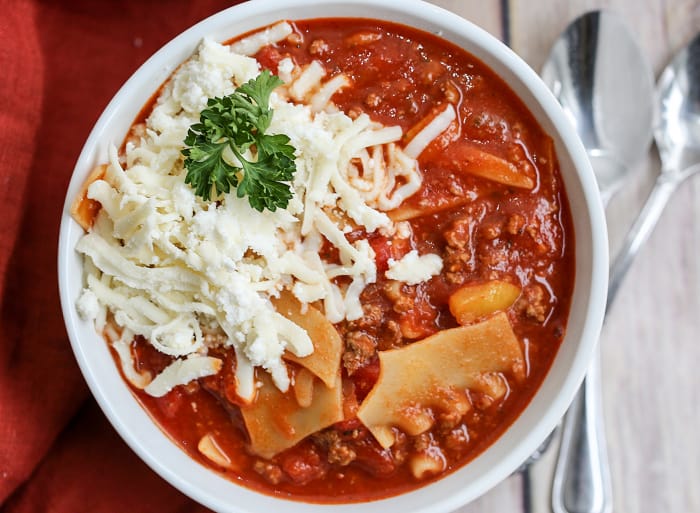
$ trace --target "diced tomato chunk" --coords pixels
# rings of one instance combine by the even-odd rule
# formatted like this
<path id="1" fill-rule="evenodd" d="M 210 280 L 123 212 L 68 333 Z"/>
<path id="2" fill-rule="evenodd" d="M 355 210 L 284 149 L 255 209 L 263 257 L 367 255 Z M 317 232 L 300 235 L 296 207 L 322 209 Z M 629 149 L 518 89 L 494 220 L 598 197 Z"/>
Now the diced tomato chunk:
<path id="1" fill-rule="evenodd" d="M 378 273 L 384 273 L 389 267 L 389 259 L 399 260 L 411 250 L 409 239 L 394 238 L 393 241 L 382 235 L 377 234 L 369 236 L 368 241 L 375 253 L 375 262 Z"/>
<path id="2" fill-rule="evenodd" d="M 276 47 L 269 45 L 261 49 L 256 56 L 256 58 L 261 65 L 262 69 L 268 69 L 276 75 L 279 63 L 284 57 Z"/>
<path id="3" fill-rule="evenodd" d="M 361 421 L 356 417 L 351 417 L 353 418 L 346 419 L 337 423 L 333 426 L 342 436 L 346 433 L 351 433 L 359 429 L 365 429 Z"/>
<path id="4" fill-rule="evenodd" d="M 380 368 L 378 358 L 374 358 L 366 365 L 357 369 L 353 374 L 352 379 L 355 385 L 355 393 L 358 401 L 362 401 L 372 388 L 378 379 Z"/>
<path id="5" fill-rule="evenodd" d="M 371 436 L 359 441 L 353 447 L 356 454 L 356 463 L 368 472 L 377 476 L 388 475 L 394 472 L 396 467 L 391 451 L 383 448 Z"/>
<path id="6" fill-rule="evenodd" d="M 327 470 L 326 465 L 312 443 L 302 443 L 289 450 L 284 452 L 281 456 L 280 466 L 283 470 L 294 483 L 301 484 L 305 484 L 322 477 L 326 474 Z"/>

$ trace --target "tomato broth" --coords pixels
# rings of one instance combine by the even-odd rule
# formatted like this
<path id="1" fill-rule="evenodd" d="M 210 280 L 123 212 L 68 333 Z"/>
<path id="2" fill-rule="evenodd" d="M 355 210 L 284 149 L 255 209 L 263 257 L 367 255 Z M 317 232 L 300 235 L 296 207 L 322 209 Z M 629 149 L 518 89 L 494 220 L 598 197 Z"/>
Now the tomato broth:
<path id="1" fill-rule="evenodd" d="M 574 235 L 571 214 L 551 139 L 508 85 L 484 64 L 461 48 L 426 32 L 386 21 L 332 18 L 294 21 L 294 33 L 281 42 L 263 47 L 255 56 L 263 68 L 275 73 L 281 60 L 288 57 L 301 66 L 318 59 L 331 77 L 343 72 L 351 83 L 333 96 L 333 103 L 352 118 L 364 113 L 383 125 L 402 127 L 405 145 L 415 127 L 444 104 L 453 104 L 458 118 L 450 134 L 432 142 L 417 158 L 424 182 L 393 214 L 411 225 L 411 239 L 398 239 L 360 228 L 345 234 L 349 242 L 366 238 L 375 253 L 377 280 L 367 285 L 361 295 L 364 317 L 334 324 L 344 343 L 341 373 L 346 417 L 270 458 L 262 458 L 249 451 L 249 439 L 235 392 L 235 356 L 231 349 L 210 350 L 224 361 L 222 372 L 176 387 L 161 398 L 133 389 L 136 396 L 169 437 L 194 459 L 228 478 L 263 493 L 316 503 L 343 503 L 381 499 L 418 488 L 468 463 L 501 436 L 529 403 L 552 364 L 565 333 L 574 282 Z M 461 410 L 448 407 L 432 410 L 432 427 L 413 436 L 394 427 L 395 444 L 384 448 L 356 416 L 357 406 L 368 396 L 380 375 L 379 353 L 405 347 L 460 324 L 450 308 L 450 297 L 463 286 L 496 281 L 515 284 L 520 295 L 505 311 L 524 356 L 522 368 L 497 375 L 506 388 L 494 397 L 479 390 L 465 390 L 468 404 Z M 444 264 L 440 273 L 415 285 L 397 283 L 384 276 L 388 266 L 411 251 L 440 255 Z M 487 154 L 511 163 L 532 186 L 515 187 L 479 176 L 475 168 L 489 165 Z M 174 359 L 157 351 L 142 337 L 136 337 L 132 347 L 138 371 L 160 372 Z M 437 452 L 445 467 L 417 478 L 407 463 L 415 453 Z M 198 441 L 211 433 L 222 453 L 230 455 L 230 465 L 217 465 L 198 452 Z M 329 262 L 337 257 L 330 248 L 321 256 Z M 288 363 L 293 376 L 299 367 Z"/>

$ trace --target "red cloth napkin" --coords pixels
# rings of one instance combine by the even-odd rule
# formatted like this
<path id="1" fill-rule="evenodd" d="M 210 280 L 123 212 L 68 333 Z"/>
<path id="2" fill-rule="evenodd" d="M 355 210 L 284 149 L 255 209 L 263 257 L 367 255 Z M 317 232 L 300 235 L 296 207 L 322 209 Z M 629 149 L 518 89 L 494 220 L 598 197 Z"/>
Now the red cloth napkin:
<path id="1" fill-rule="evenodd" d="M 168 512 L 207 511 L 169 486 L 139 460 L 118 437 L 91 398 L 72 355 L 59 306 L 56 268 L 58 229 L 64 196 L 72 169 L 90 129 L 113 94 L 142 62 L 181 30 L 236 2 L 221 0 L 165 0 L 157 2 L 138 0 L 0 0 L 0 239 L 0 510 L 8 512 Z"/>

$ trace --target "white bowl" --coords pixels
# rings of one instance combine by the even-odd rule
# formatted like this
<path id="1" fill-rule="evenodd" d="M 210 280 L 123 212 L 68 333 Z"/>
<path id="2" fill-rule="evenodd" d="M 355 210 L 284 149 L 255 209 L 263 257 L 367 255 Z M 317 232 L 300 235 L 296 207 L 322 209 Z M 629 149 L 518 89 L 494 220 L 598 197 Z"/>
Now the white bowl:
<path id="1" fill-rule="evenodd" d="M 240 4 L 200 22 L 171 41 L 140 67 L 113 98 L 95 125 L 79 157 L 68 190 L 62 217 L 59 245 L 59 287 L 64 318 L 75 355 L 89 387 L 109 420 L 129 446 L 154 470 L 186 495 L 217 511 L 244 512 L 274 511 L 278 513 L 305 512 L 448 512 L 480 496 L 513 472 L 539 445 L 559 422 L 582 380 L 597 341 L 603 318 L 607 284 L 608 248 L 604 214 L 594 176 L 579 139 L 557 103 L 537 74 L 500 41 L 467 21 L 436 6 L 416 0 L 389 2 L 382 0 L 264 0 Z M 197 463 L 165 436 L 133 397 L 120 374 L 107 347 L 90 322 L 83 321 L 76 313 L 75 302 L 81 290 L 82 262 L 74 248 L 83 230 L 69 215 L 70 204 L 92 167 L 107 160 L 109 144 L 119 145 L 140 109 L 179 63 L 191 55 L 203 36 L 222 41 L 281 19 L 297 19 L 327 17 L 355 17 L 359 15 L 402 23 L 435 33 L 467 50 L 495 70 L 527 105 L 545 131 L 553 136 L 573 216 L 576 241 L 576 280 L 566 336 L 546 378 L 527 408 L 497 441 L 469 464 L 441 479 L 409 493 L 374 502 L 345 505 L 315 505 L 279 499 L 241 487 Z"/>

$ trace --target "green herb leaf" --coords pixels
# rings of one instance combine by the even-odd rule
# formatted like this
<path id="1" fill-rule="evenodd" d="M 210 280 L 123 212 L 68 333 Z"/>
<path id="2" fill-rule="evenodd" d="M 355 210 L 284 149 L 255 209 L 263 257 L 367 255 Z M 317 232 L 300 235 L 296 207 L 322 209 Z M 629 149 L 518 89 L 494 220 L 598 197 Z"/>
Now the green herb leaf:
<path id="1" fill-rule="evenodd" d="M 181 152 L 185 156 L 186 182 L 194 188 L 196 194 L 208 201 L 212 195 L 212 188 L 218 194 L 227 193 L 234 187 L 239 198 L 247 195 L 250 206 L 259 211 L 266 209 L 274 211 L 278 208 L 285 208 L 293 195 L 289 184 L 296 170 L 294 148 L 285 134 L 265 134 L 271 122 L 273 112 L 269 107 L 269 98 L 272 91 L 284 82 L 266 70 L 256 78 L 238 87 L 233 94 L 220 98 L 209 99 L 206 108 L 202 111 L 199 122 L 191 126 L 185 139 L 186 148 Z M 248 161 L 243 155 L 250 150 L 254 158 Z"/>

